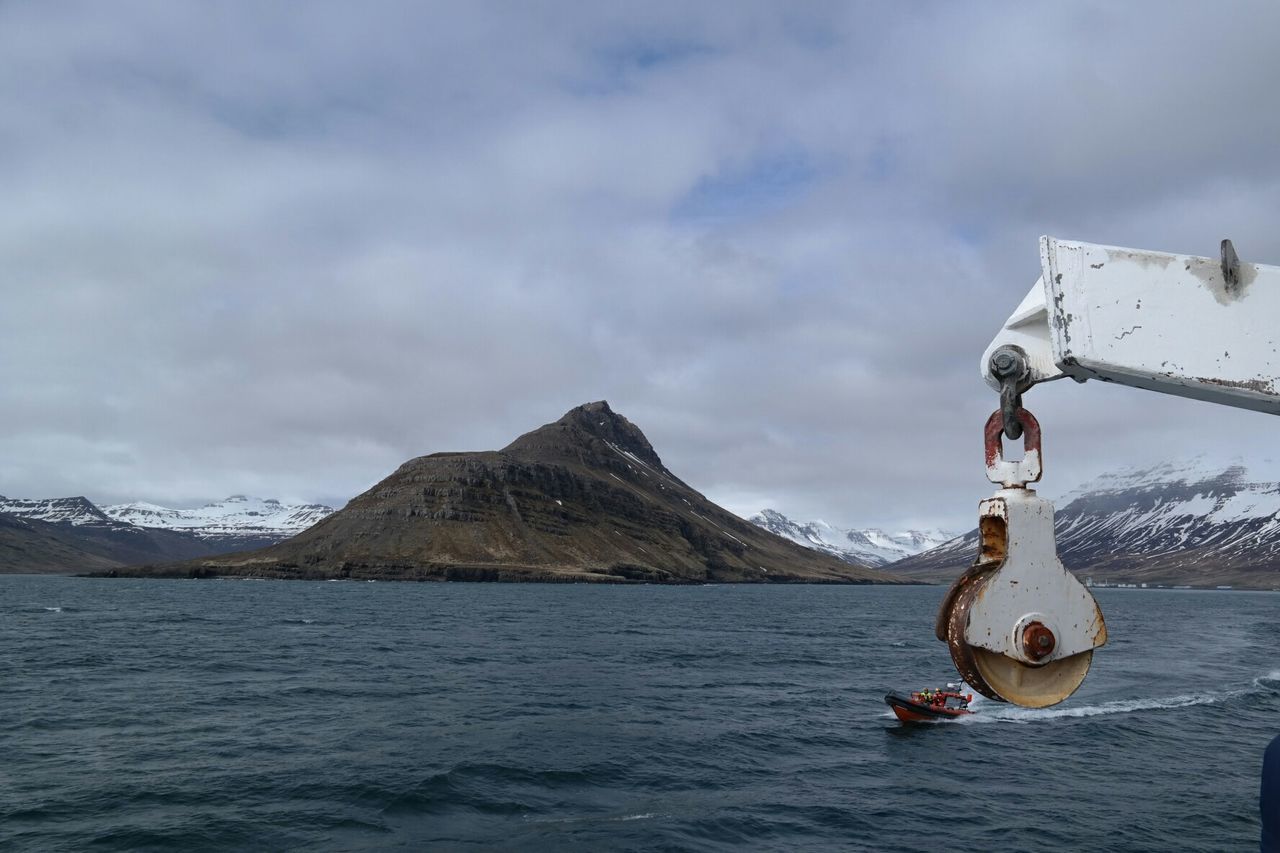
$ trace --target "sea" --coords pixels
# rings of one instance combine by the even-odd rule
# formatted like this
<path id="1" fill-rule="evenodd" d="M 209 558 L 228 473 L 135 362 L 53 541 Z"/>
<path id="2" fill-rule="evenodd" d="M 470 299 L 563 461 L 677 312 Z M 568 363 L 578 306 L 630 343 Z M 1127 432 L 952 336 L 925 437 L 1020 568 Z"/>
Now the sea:
<path id="1" fill-rule="evenodd" d="M 650 586 L 151 580 L 0 576 L 0 850 L 639 851 L 1256 851 L 1261 752 L 1280 729 L 1280 593 L 1098 589 L 1111 637 L 1079 692 L 1057 707 L 1031 711 L 981 699 L 962 721 L 909 726 L 898 723 L 882 700 L 886 691 L 938 686 L 957 677 L 932 625 L 943 587 L 756 585 Z"/>

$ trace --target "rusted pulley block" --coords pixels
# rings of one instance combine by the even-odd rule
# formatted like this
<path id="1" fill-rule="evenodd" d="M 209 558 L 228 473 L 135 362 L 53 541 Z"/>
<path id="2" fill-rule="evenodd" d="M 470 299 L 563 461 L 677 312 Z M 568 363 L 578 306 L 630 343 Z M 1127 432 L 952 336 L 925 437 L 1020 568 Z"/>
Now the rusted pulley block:
<path id="1" fill-rule="evenodd" d="M 1024 459 L 1016 461 L 1003 459 L 1003 414 L 998 410 L 988 420 L 985 431 L 987 477 L 1002 487 L 979 507 L 980 546 L 976 562 L 952 584 L 939 610 L 936 627 L 937 638 L 947 643 L 955 666 L 966 682 L 985 697 L 1029 707 L 1045 707 L 1063 701 L 1079 687 L 1089 670 L 1094 649 L 1106 643 L 1107 633 L 1103 616 L 1091 593 L 1062 564 L 1056 553 L 1053 505 L 1027 486 L 1040 479 L 1042 467 L 1040 426 L 1028 410 L 1017 410 L 1025 442 Z"/>

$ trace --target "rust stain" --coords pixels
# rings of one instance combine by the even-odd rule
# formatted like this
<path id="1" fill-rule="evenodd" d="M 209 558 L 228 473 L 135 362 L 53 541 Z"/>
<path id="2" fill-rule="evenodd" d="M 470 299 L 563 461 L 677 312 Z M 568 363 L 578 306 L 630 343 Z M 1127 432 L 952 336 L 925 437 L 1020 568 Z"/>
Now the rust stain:
<path id="1" fill-rule="evenodd" d="M 1259 393 L 1271 395 L 1275 395 L 1274 381 L 1262 379 L 1240 380 L 1232 380 L 1210 377 L 1200 377 L 1193 381 L 1224 387 L 1253 391 Z"/>
<path id="2" fill-rule="evenodd" d="M 1096 626 L 1093 632 L 1093 645 L 1096 647 L 1105 645 L 1108 639 L 1108 635 L 1106 625 L 1100 609 L 1096 609 L 1097 616 L 1095 623 Z"/>
<path id="3" fill-rule="evenodd" d="M 1005 519 L 997 516 L 983 516 L 979 521 L 980 539 L 980 545 L 977 562 L 983 564 L 1003 561 L 1007 555 L 1008 535 L 1007 523 Z"/>
<path id="4" fill-rule="evenodd" d="M 1024 628 L 1022 639 L 1022 649 L 1026 657 L 1034 661 L 1039 661 L 1051 654 L 1056 646 L 1056 639 L 1050 629 L 1039 621 L 1033 621 Z"/>
<path id="5" fill-rule="evenodd" d="M 1143 267 L 1155 265 L 1163 269 L 1167 267 L 1174 259 L 1173 255 L 1136 252 L 1132 252 L 1125 250 L 1115 250 L 1108 253 L 1111 261 L 1128 261 Z"/>
<path id="6" fill-rule="evenodd" d="M 1190 258 L 1185 266 L 1186 270 L 1200 280 L 1218 303 L 1225 306 L 1244 298 L 1247 294 L 1247 289 L 1257 277 L 1257 265 L 1242 262 L 1239 266 L 1239 284 L 1230 284 L 1223 277 L 1221 265 L 1217 260 L 1205 258 Z"/>
<path id="7" fill-rule="evenodd" d="M 948 642 L 948 623 L 953 617 L 954 611 L 960 606 L 959 601 L 962 593 L 966 592 L 977 579 L 987 573 L 990 567 L 976 563 L 958 576 L 949 589 L 939 608 L 935 624 L 935 635 L 940 641 Z"/>
<path id="8" fill-rule="evenodd" d="M 996 410 L 989 418 L 984 428 L 985 465 L 990 471 L 997 462 L 1003 462 L 1003 418 L 1001 410 Z M 1041 450 L 1041 430 L 1037 419 L 1024 408 L 1017 411 L 1017 420 L 1023 426 L 1024 458 L 1033 453 L 1038 454 Z M 1039 473 L 1032 481 L 1039 481 Z M 1024 481 L 1021 487 L 1026 487 Z"/>
<path id="9" fill-rule="evenodd" d="M 994 569 L 987 567 L 975 567 L 970 568 L 956 581 L 940 609 L 936 626 L 938 637 L 946 642 L 954 665 L 964 681 L 984 696 L 995 701 L 1006 702 L 983 678 L 977 667 L 973 650 L 964 637 L 971 606 L 975 598 L 979 596 Z"/>

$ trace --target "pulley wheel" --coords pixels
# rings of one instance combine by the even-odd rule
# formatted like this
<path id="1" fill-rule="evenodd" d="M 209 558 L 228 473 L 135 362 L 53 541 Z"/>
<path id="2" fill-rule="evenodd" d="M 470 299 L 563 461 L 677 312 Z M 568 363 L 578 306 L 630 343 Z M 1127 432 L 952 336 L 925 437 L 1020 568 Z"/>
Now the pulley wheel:
<path id="1" fill-rule="evenodd" d="M 1039 666 L 1031 666 L 980 647 L 970 647 L 974 662 L 986 685 L 1006 701 L 1028 708 L 1042 708 L 1057 704 L 1070 696 L 1081 685 L 1089 670 L 1093 654 L 1093 649 Z"/>
<path id="2" fill-rule="evenodd" d="M 1089 669 L 1093 654 L 1091 650 L 1040 666 L 1032 666 L 968 643 L 965 636 L 970 607 L 979 591 L 999 567 L 999 562 L 975 565 L 958 578 L 945 598 L 938 619 L 939 635 L 944 634 L 954 665 L 965 682 L 982 695 L 993 700 L 1010 702 L 1024 707 L 1039 708 L 1057 704 L 1071 695 L 1082 683 Z"/>
<path id="3" fill-rule="evenodd" d="M 1000 563 L 973 566 L 956 579 L 946 595 L 940 608 L 937 620 L 937 636 L 946 642 L 951 656 L 958 673 L 967 684 L 983 696 L 996 701 L 1006 701 L 985 680 L 977 666 L 973 650 L 964 637 L 970 606 L 977 591 L 986 580 L 998 567 Z"/>

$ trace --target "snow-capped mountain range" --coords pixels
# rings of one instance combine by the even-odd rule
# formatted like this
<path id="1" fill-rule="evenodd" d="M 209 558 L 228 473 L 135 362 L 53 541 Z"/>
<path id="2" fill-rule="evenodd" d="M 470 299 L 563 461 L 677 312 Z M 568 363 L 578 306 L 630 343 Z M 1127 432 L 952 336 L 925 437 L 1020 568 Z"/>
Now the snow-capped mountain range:
<path id="1" fill-rule="evenodd" d="M 127 525 L 116 521 L 87 499 L 83 497 L 74 497 L 43 499 L 19 499 L 0 496 L 0 512 L 26 519 L 78 527 L 108 529 L 122 529 Z"/>
<path id="2" fill-rule="evenodd" d="M 1131 469 L 1098 477 L 1056 502 L 1055 527 L 1059 556 L 1068 568 L 1101 581 L 1157 582 L 1206 586 L 1236 584 L 1269 588 L 1280 585 L 1280 484 L 1240 460 L 1218 461 L 1203 457 Z M 947 579 L 972 562 L 977 552 L 977 530 L 894 565 L 890 570 L 925 579 Z"/>
<path id="3" fill-rule="evenodd" d="M 19 499 L 0 497 L 0 571 L 99 569 L 104 567 L 172 561 L 265 547 L 290 538 L 334 511 L 318 505 L 286 505 L 274 500 L 234 496 L 195 510 L 173 509 L 142 503 L 98 507 L 86 498 Z"/>
<path id="4" fill-rule="evenodd" d="M 314 504 L 287 505 L 275 500 L 235 495 L 196 509 L 173 509 L 143 502 L 105 506 L 100 508 L 84 497 L 41 499 L 16 499 L 0 496 L 0 513 L 56 524 L 120 530 L 132 526 L 153 529 L 184 531 L 206 540 L 254 537 L 280 541 L 306 529 L 333 512 L 332 508 Z"/>
<path id="5" fill-rule="evenodd" d="M 1207 586 L 1227 584 L 1268 588 L 1280 587 L 1280 470 L 1274 472 L 1261 463 L 1201 458 L 1119 471 L 1096 479 L 1056 501 L 1057 550 L 1067 567 L 1098 581 L 1145 582 Z M 292 537 L 331 514 L 330 507 L 289 504 L 237 495 L 198 509 L 174 509 L 143 503 L 98 507 L 84 497 L 17 499 L 0 497 L 0 543 L 0 571 L 21 571 L 45 564 L 69 568 L 161 562 L 264 547 Z M 844 559 L 922 580 L 948 581 L 975 559 L 978 532 L 957 536 L 933 529 L 890 533 L 877 529 L 841 528 L 821 521 L 797 522 L 769 508 L 749 519 L 753 524 L 800 544 Z"/>
<path id="6" fill-rule="evenodd" d="M 875 528 L 843 528 L 831 525 L 824 521 L 798 522 L 773 509 L 765 509 L 747 519 L 752 523 L 798 544 L 830 554 L 844 560 L 873 567 L 883 566 L 932 548 L 954 538 L 957 534 L 934 530 L 913 530 L 891 533 Z"/>
<path id="7" fill-rule="evenodd" d="M 111 519 L 149 528 L 185 531 L 204 539 L 216 540 L 231 537 L 258 536 L 279 541 L 301 532 L 335 511 L 331 507 L 316 504 L 286 505 L 277 500 L 234 495 L 196 509 L 173 509 L 142 502 L 106 506 L 101 511 Z"/>

